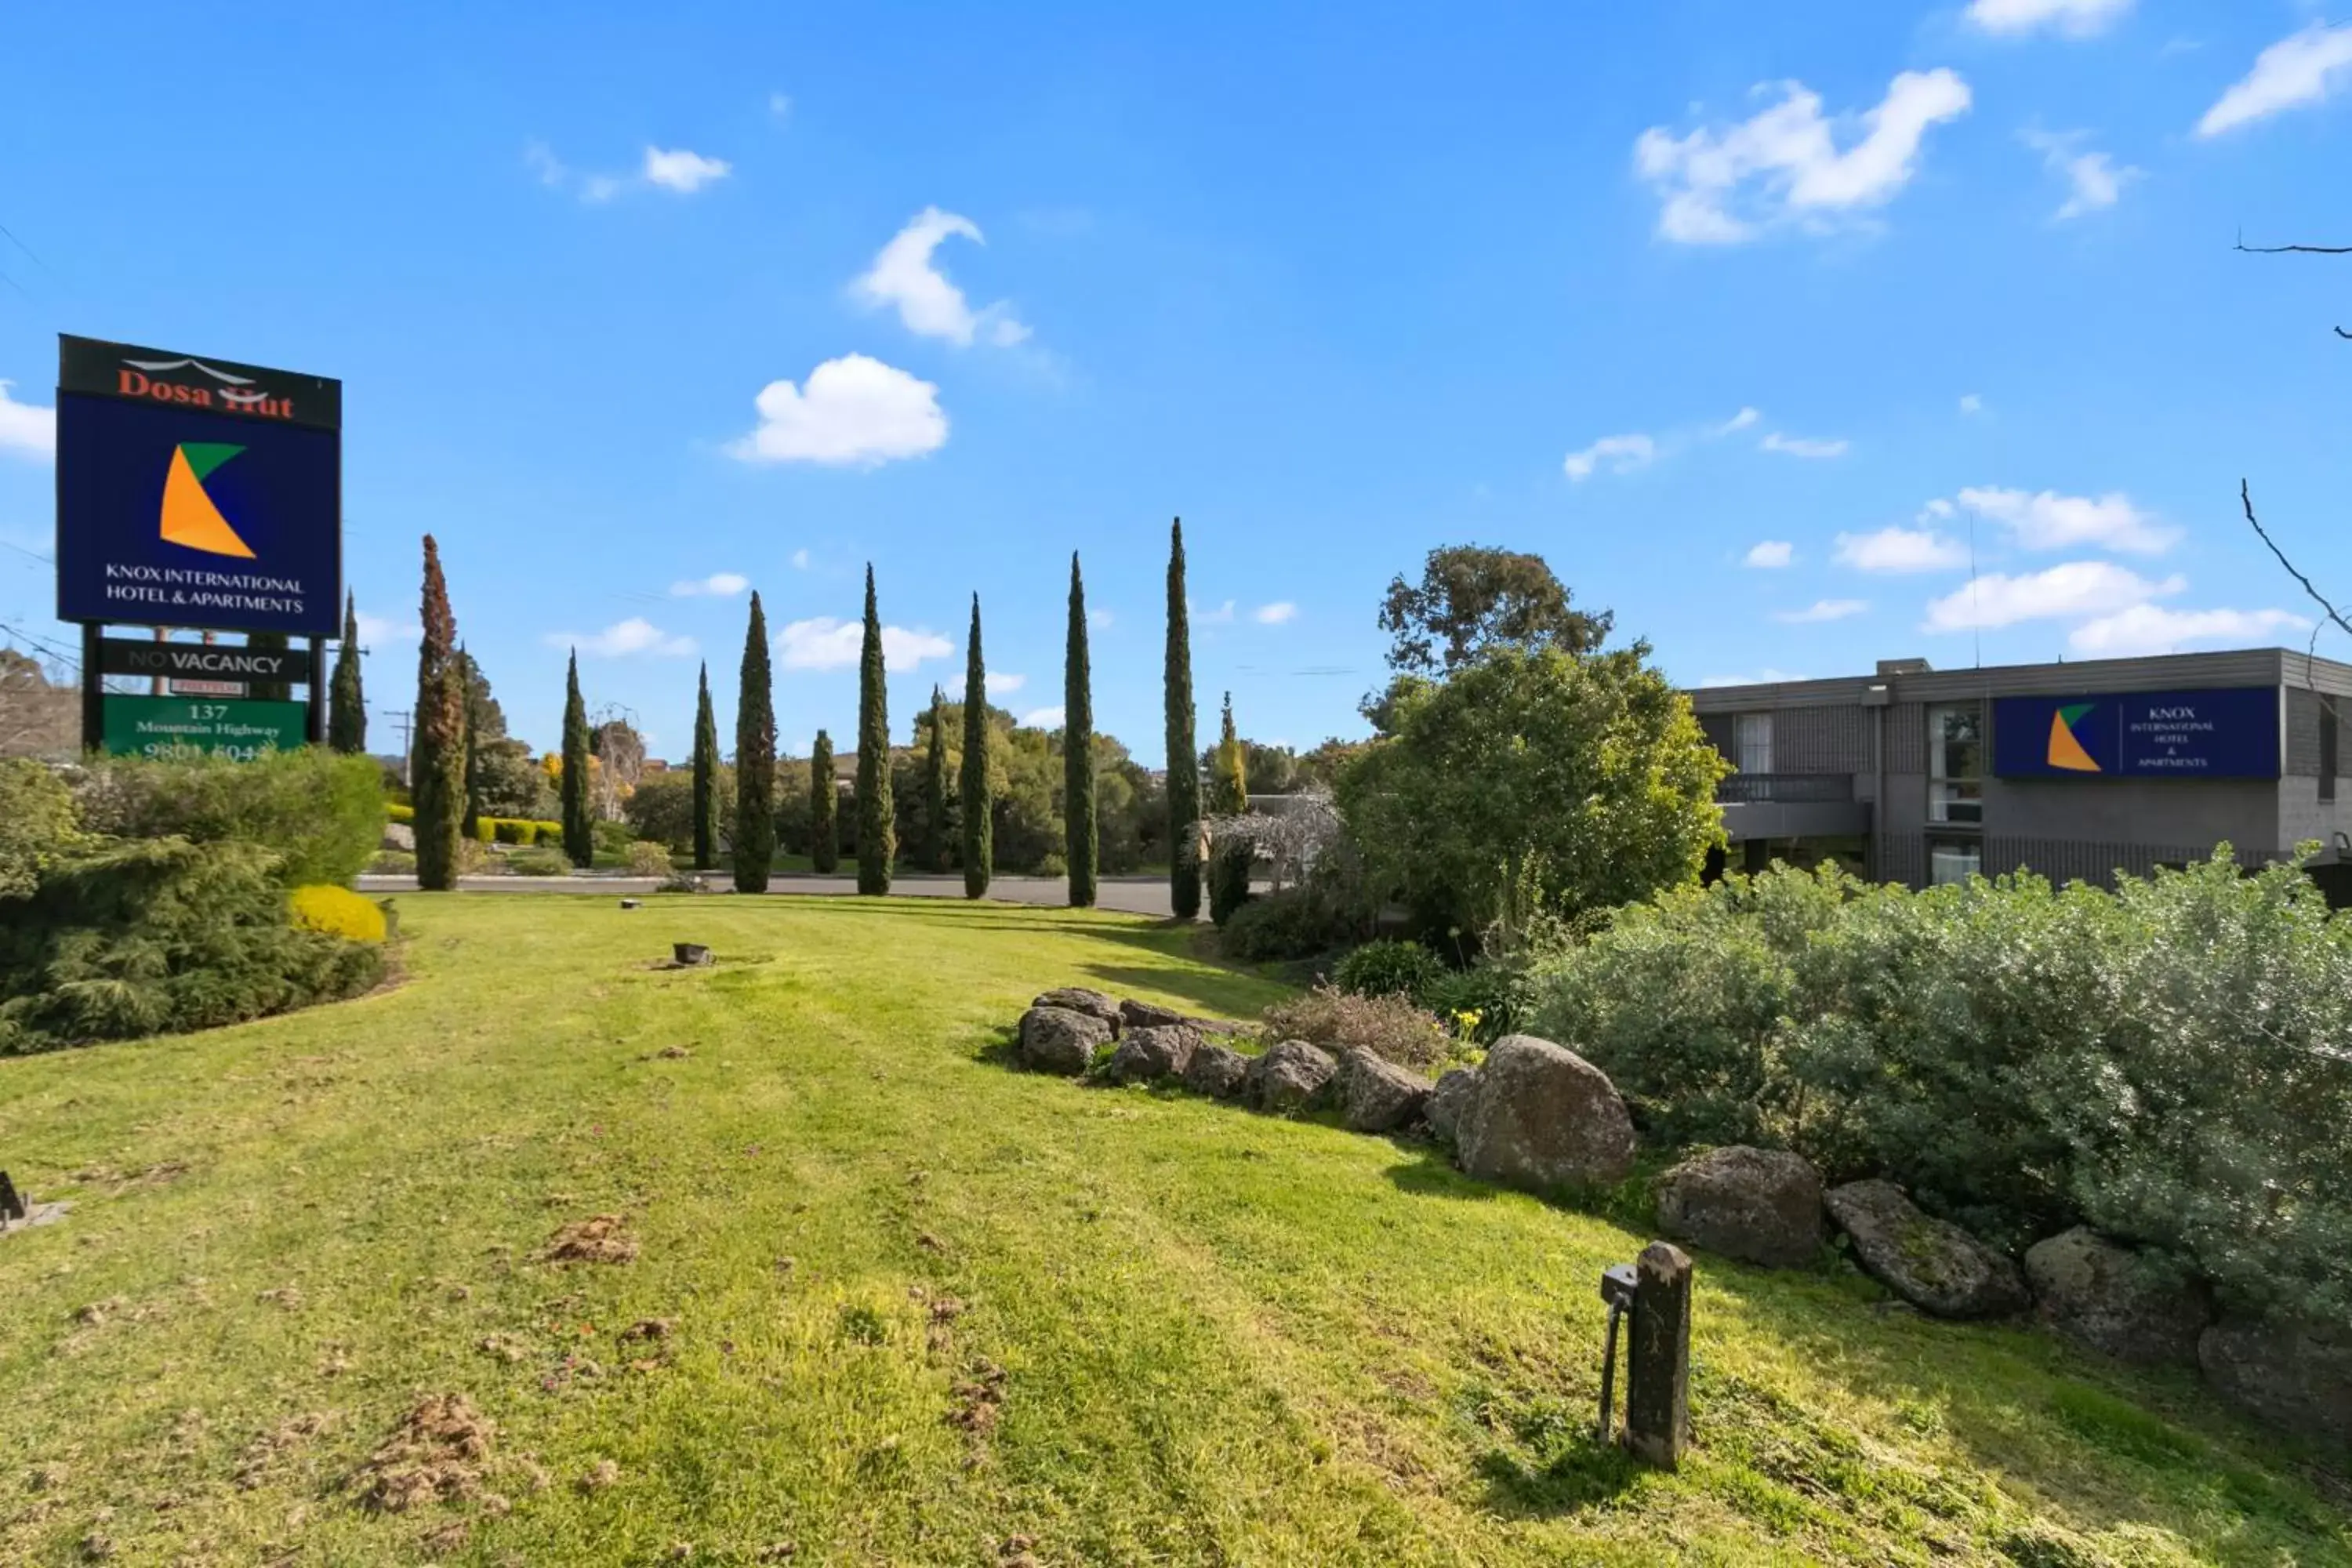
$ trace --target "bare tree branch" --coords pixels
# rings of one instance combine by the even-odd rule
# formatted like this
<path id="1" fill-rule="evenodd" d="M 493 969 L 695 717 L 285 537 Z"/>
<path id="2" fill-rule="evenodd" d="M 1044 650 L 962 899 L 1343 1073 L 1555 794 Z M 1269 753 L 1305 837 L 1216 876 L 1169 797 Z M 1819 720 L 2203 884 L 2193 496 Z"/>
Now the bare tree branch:
<path id="1" fill-rule="evenodd" d="M 2307 595 L 2323 608 L 2331 622 L 2352 636 L 2352 623 L 2317 589 L 2309 577 L 2295 566 L 2268 533 L 2260 521 L 2252 504 L 2248 482 L 2242 478 L 2242 505 L 2247 521 L 2280 563 L 2300 584 Z"/>
<path id="2" fill-rule="evenodd" d="M 2232 247 L 2237 251 L 2252 254 L 2302 253 L 2333 255 L 2352 255 L 2352 246 L 2327 247 L 2295 244 L 2264 247 L 2247 247 L 2241 240 Z"/>

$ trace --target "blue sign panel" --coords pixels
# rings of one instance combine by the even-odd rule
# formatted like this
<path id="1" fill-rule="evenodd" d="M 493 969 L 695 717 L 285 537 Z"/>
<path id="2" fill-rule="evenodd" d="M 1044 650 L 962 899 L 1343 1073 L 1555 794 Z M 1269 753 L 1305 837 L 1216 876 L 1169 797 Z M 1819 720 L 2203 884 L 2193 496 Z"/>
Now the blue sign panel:
<path id="1" fill-rule="evenodd" d="M 332 429 L 150 398 L 142 401 L 67 391 L 59 395 L 57 412 L 58 574 L 59 619 L 333 637 L 341 616 L 340 434 Z"/>
<path id="2" fill-rule="evenodd" d="M 2184 691 L 2002 698 L 1994 701 L 1993 772 L 2002 777 L 2067 778 L 2128 777 L 2277 778 L 2281 770 L 2279 692 L 2265 687 Z"/>

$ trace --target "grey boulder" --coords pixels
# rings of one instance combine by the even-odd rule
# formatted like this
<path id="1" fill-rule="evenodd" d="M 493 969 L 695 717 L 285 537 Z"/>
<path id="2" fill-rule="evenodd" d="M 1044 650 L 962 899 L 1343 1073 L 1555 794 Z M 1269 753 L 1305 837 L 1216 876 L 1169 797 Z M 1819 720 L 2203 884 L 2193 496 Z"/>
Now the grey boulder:
<path id="1" fill-rule="evenodd" d="M 1151 1027 L 1181 1026 L 1189 1021 L 1184 1015 L 1173 1009 L 1129 998 L 1118 1004 L 1120 1016 L 1126 1027 Z"/>
<path id="2" fill-rule="evenodd" d="M 1291 1040 L 1276 1044 L 1251 1064 L 1247 1098 L 1261 1110 L 1278 1114 L 1316 1109 L 1326 1100 L 1338 1066 L 1329 1055 L 1307 1042 Z"/>
<path id="3" fill-rule="evenodd" d="M 1793 1152 L 1734 1146 L 1717 1149 L 1678 1164 L 1659 1179 L 1656 1222 L 1665 1235 L 1734 1258 L 1773 1268 L 1795 1268 L 1810 1262 L 1818 1253 L 1825 1236 L 1822 1214 L 1823 1184 L 1811 1163 Z"/>
<path id="4" fill-rule="evenodd" d="M 1101 1019 L 1110 1024 L 1114 1034 L 1118 1032 L 1121 1017 L 1118 1001 L 1106 993 L 1083 987 L 1065 987 L 1048 991 L 1036 997 L 1031 1005 L 1035 1007 L 1055 1007 L 1081 1013 Z"/>
<path id="5" fill-rule="evenodd" d="M 1345 1126 L 1354 1131 L 1373 1133 L 1394 1131 L 1420 1118 L 1433 1091 L 1429 1080 L 1391 1063 L 1365 1047 L 1354 1047 L 1342 1053 L 1336 1072 L 1336 1089 Z"/>
<path id="6" fill-rule="evenodd" d="M 1480 1071 L 1475 1100 L 1455 1130 L 1462 1170 L 1475 1177 L 1538 1191 L 1569 1185 L 1614 1183 L 1631 1173 L 1635 1154 L 1635 1135 L 1626 1107 L 1607 1077 L 1589 1062 L 1555 1043 L 1527 1035 L 1511 1035 L 1494 1043 Z"/>
<path id="7" fill-rule="evenodd" d="M 2035 1244 L 2023 1256 L 2024 1271 L 2033 1294 L 2037 1318 L 2061 1334 L 2106 1354 L 2137 1364 L 2192 1363 L 2197 1360 L 2199 1342 L 2213 1315 L 2210 1293 L 2198 1283 L 2168 1277 L 2147 1267 L 2131 1251 L 2079 1226 Z"/>
<path id="8" fill-rule="evenodd" d="M 1185 1086 L 1194 1091 L 1218 1100 L 1234 1100 L 1243 1096 L 1249 1076 L 1253 1058 L 1227 1046 L 1213 1041 L 1198 1044 L 1181 1072 Z"/>
<path id="9" fill-rule="evenodd" d="M 1907 1301 L 1933 1316 L 1958 1319 L 1997 1317 L 2023 1310 L 2030 1302 L 2022 1278 L 2011 1259 L 1975 1239 L 1958 1227 L 1924 1214 L 1891 1182 L 1874 1179 L 1843 1185 L 1827 1193 L 1825 1203 L 1833 1219 L 1849 1235 L 1863 1268 Z"/>
<path id="10" fill-rule="evenodd" d="M 1033 1006 L 1021 1019 L 1018 1047 L 1020 1058 L 1030 1068 L 1073 1077 L 1085 1073 L 1091 1067 L 1096 1047 L 1113 1039 L 1113 1025 L 1095 1016 L 1056 1006 Z"/>
<path id="11" fill-rule="evenodd" d="M 1475 1102 L 1479 1080 L 1478 1069 L 1471 1068 L 1449 1069 L 1439 1077 L 1427 1102 L 1424 1113 L 1433 1136 L 1444 1143 L 1452 1144 L 1457 1141 L 1460 1123 Z"/>
<path id="12" fill-rule="evenodd" d="M 2352 1327 L 2282 1321 L 2231 1318 L 2206 1328 L 2198 1343 L 2198 1361 L 2207 1383 L 2222 1397 L 2264 1421 L 2291 1431 L 2352 1443 Z"/>
<path id="13" fill-rule="evenodd" d="M 1130 1028 L 1126 1031 L 1106 1069 L 1111 1080 L 1118 1083 L 1147 1082 L 1182 1075 L 1198 1046 L 1197 1037 L 1187 1027 L 1180 1026 Z"/>
<path id="14" fill-rule="evenodd" d="M 415 846 L 415 833 L 412 825 L 386 822 L 381 838 L 381 847 L 385 850 L 400 852 L 414 852 Z"/>

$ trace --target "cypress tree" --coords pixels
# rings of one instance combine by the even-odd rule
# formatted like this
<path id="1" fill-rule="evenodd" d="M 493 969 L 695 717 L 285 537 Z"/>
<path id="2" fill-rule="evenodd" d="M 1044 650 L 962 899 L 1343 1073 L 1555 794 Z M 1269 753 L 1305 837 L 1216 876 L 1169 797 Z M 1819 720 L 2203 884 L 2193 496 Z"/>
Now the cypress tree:
<path id="1" fill-rule="evenodd" d="M 328 743 L 334 752 L 358 755 L 365 751 L 366 719 L 354 598 L 348 595 L 343 632 L 330 687 L 331 706 Z"/>
<path id="2" fill-rule="evenodd" d="M 858 889 L 861 894 L 882 895 L 889 892 L 896 846 L 884 658 L 873 571 L 867 563 L 860 683 L 860 718 L 856 792 L 858 811 L 857 838 Z"/>
<path id="3" fill-rule="evenodd" d="M 985 895 L 992 875 L 992 790 L 989 774 L 992 732 L 988 710 L 979 598 L 974 593 L 969 639 L 961 773 L 962 862 L 967 898 L 979 899 Z"/>
<path id="4" fill-rule="evenodd" d="M 464 809 L 461 824 L 461 836 L 478 839 L 480 775 L 478 749 L 479 736 L 472 698 L 476 683 L 476 672 L 468 653 L 461 643 L 457 658 L 460 687 L 466 697 L 467 721 L 465 731 L 463 778 L 464 784 Z"/>
<path id="5" fill-rule="evenodd" d="M 716 847 L 718 744 L 706 663 L 700 668 L 698 708 L 692 757 L 693 866 L 699 871 L 715 866 Z"/>
<path id="6" fill-rule="evenodd" d="M 1200 775 L 1190 653 L 1185 559 L 1180 518 L 1171 523 L 1171 547 L 1167 576 L 1167 635 L 1164 696 L 1167 755 L 1166 794 L 1168 803 L 1171 910 L 1177 920 L 1192 921 L 1199 915 L 1202 873 L 1197 857 L 1197 824 L 1200 814 Z"/>
<path id="7" fill-rule="evenodd" d="M 831 875 L 838 868 L 839 859 L 837 816 L 838 784 L 835 776 L 834 751 L 828 731 L 821 729 L 815 737 L 811 762 L 811 850 L 813 868 L 820 874 Z"/>
<path id="8" fill-rule="evenodd" d="M 768 638 L 761 599 L 755 590 L 751 599 L 749 622 L 740 676 L 735 760 L 737 800 L 733 858 L 734 883 L 740 892 L 764 892 L 769 884 L 776 838 L 774 795 L 776 738 Z"/>
<path id="9" fill-rule="evenodd" d="M 944 740 L 944 706 L 940 689 L 935 683 L 930 709 L 930 731 L 925 766 L 925 836 L 921 852 L 922 868 L 938 873 L 948 869 L 951 837 L 949 820 L 950 791 L 949 760 Z"/>
<path id="10" fill-rule="evenodd" d="M 1209 808 L 1213 816 L 1239 816 L 1248 810 L 1245 772 L 1245 757 L 1235 730 L 1229 690 L 1223 696 L 1220 742 L 1213 756 L 1209 795 Z"/>
<path id="11" fill-rule="evenodd" d="M 290 683 L 280 681 L 255 681 L 248 684 L 248 692 L 251 698 L 257 700 L 285 701 L 290 700 L 291 691 Z M 284 632 L 257 632 L 247 635 L 246 647 L 257 651 L 285 652 L 289 647 L 289 638 Z"/>
<path id="12" fill-rule="evenodd" d="M 591 738 L 577 674 L 576 649 L 570 657 L 562 725 L 561 807 L 563 849 L 574 867 L 586 868 L 593 864 L 594 845 L 589 797 L 591 758 Z"/>
<path id="13" fill-rule="evenodd" d="M 435 539 L 425 535 L 421 620 L 423 628 L 415 715 L 413 777 L 414 830 L 419 886 L 425 890 L 450 890 L 457 885 L 463 800 L 464 696 L 456 652 L 456 630 Z"/>
<path id="14" fill-rule="evenodd" d="M 1066 774 L 1065 809 L 1068 901 L 1072 907 L 1090 907 L 1096 902 L 1098 845 L 1095 775 L 1093 762 L 1088 632 L 1078 553 L 1074 551 L 1072 560 L 1066 672 L 1064 741 Z"/>

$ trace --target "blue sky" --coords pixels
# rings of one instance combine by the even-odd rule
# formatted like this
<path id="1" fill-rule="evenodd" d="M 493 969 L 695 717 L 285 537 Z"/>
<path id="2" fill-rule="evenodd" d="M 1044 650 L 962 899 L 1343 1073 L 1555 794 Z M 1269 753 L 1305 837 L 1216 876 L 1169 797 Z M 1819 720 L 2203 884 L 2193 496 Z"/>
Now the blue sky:
<path id="1" fill-rule="evenodd" d="M 2308 609 L 2237 516 L 2240 477 L 2302 565 L 2352 598 L 2346 510 L 2352 258 L 2237 255 L 2232 242 L 2352 244 L 2352 10 L 2270 0 L 1965 0 L 1772 6 L 1695 2 L 1653 5 L 899 5 L 16 7 L 0 30 L 1 342 L 0 622 L 52 641 L 47 407 L 60 330 L 334 375 L 345 381 L 347 574 L 370 620 L 370 693 L 380 710 L 409 700 L 420 533 L 440 537 L 461 630 L 526 738 L 554 742 L 566 643 L 578 638 L 589 702 L 633 709 L 660 754 L 688 750 L 697 656 L 710 658 L 726 727 L 750 583 L 777 631 L 784 743 L 854 730 L 859 578 L 870 559 L 893 637 L 892 712 L 901 740 L 933 680 L 957 686 L 969 595 L 981 593 L 1000 701 L 1024 714 L 1058 706 L 1068 552 L 1087 563 L 1098 723 L 1158 761 L 1162 574 L 1169 517 L 1186 519 L 1202 708 L 1230 687 L 1245 732 L 1299 744 L 1363 731 L 1354 703 L 1382 679 L 1380 592 L 1434 544 L 1474 541 L 1536 551 L 1682 679 L 1845 673 L 1900 654 L 1946 666 L 2305 640 Z"/>

